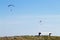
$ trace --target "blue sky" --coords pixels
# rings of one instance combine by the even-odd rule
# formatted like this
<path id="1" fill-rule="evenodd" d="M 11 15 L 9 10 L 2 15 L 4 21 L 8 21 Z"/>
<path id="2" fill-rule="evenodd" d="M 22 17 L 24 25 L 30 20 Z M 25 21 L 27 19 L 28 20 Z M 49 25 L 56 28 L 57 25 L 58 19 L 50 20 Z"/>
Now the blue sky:
<path id="1" fill-rule="evenodd" d="M 52 32 L 52 35 L 58 35 L 59 37 L 60 33 L 59 30 L 60 30 L 60 0 L 10 0 L 10 2 L 8 0 L 0 0 L 0 4 L 1 6 L 0 6 L 0 36 L 12 36 L 12 35 L 35 35 L 38 34 L 38 32 Z M 8 7 L 8 4 L 13 4 L 15 7 L 12 7 L 12 9 L 14 11 L 10 12 L 10 8 Z M 40 20 L 42 20 L 42 22 L 40 23 Z M 12 2 L 10 3 L 10 2 Z"/>

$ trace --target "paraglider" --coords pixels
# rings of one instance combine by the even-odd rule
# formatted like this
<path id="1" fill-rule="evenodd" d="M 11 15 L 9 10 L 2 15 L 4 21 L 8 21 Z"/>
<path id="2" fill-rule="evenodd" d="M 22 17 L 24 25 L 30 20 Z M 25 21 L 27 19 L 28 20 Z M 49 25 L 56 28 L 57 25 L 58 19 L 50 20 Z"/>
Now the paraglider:
<path id="1" fill-rule="evenodd" d="M 9 9 L 9 12 L 13 14 L 14 10 L 13 10 L 15 6 L 13 0 L 8 0 L 8 5 L 7 5 Z"/>
<path id="2" fill-rule="evenodd" d="M 40 24 L 42 21 L 43 20 L 40 20 Z"/>
<path id="3" fill-rule="evenodd" d="M 9 7 L 11 12 L 12 12 L 12 7 L 13 9 L 14 5 L 10 4 L 7 6 Z"/>

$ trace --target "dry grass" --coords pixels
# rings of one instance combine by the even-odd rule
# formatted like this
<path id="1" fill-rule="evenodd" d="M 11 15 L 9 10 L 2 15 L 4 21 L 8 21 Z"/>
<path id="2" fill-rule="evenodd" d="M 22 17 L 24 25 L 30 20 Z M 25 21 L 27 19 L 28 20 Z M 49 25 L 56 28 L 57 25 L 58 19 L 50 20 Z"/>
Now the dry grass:
<path id="1" fill-rule="evenodd" d="M 60 40 L 60 37 L 56 36 L 49 36 L 51 37 L 47 36 L 15 36 L 13 37 L 0 37 L 0 40 Z"/>

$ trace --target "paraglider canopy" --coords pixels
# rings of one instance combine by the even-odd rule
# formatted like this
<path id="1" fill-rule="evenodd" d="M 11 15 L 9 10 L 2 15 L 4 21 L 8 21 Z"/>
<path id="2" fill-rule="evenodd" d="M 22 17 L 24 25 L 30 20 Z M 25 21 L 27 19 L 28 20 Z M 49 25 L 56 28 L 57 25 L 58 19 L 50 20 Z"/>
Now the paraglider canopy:
<path id="1" fill-rule="evenodd" d="M 10 4 L 9 3 L 8 7 L 14 7 L 14 5 Z"/>

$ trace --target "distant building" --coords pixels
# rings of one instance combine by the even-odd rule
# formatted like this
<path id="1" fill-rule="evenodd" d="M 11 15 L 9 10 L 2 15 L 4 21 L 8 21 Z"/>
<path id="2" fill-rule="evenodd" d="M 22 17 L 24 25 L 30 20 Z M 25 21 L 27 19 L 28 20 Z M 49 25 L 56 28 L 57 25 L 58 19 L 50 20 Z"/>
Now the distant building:
<path id="1" fill-rule="evenodd" d="M 40 32 L 39 31 L 38 36 L 51 36 L 52 33 L 50 32 Z"/>

